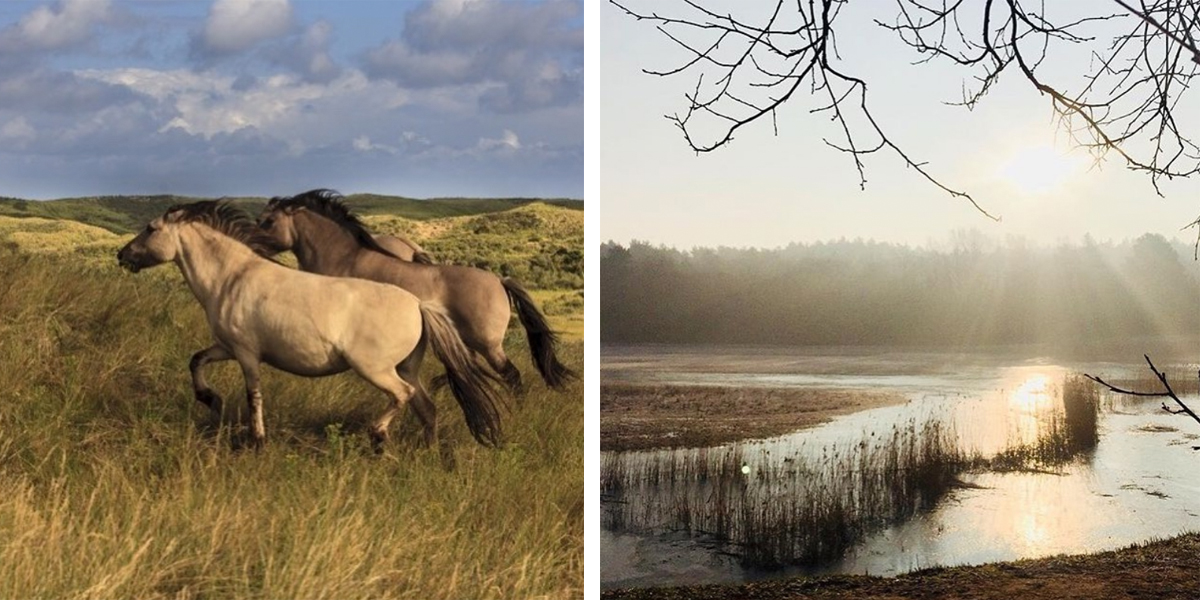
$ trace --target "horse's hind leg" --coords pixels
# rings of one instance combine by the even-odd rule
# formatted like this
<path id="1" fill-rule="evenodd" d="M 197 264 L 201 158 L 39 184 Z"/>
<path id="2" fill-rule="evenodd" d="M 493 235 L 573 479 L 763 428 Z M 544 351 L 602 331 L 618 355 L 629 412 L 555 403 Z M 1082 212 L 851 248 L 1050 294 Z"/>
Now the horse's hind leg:
<path id="1" fill-rule="evenodd" d="M 193 388 L 196 400 L 204 404 L 215 413 L 219 414 L 222 409 L 222 398 L 207 384 L 202 371 L 203 367 L 212 362 L 231 360 L 233 356 L 225 349 L 216 344 L 194 354 L 191 359 L 189 365 L 193 381 Z"/>
<path id="2" fill-rule="evenodd" d="M 506 355 L 502 346 L 498 345 L 489 349 L 484 355 L 488 363 L 502 379 L 506 386 L 515 397 L 521 398 L 525 391 L 520 372 Z"/>
<path id="3" fill-rule="evenodd" d="M 380 370 L 364 371 L 356 369 L 361 376 L 373 385 L 388 394 L 392 400 L 392 404 L 375 422 L 371 427 L 371 436 L 377 450 L 382 450 L 382 445 L 389 438 L 388 427 L 393 419 L 400 414 L 409 400 L 414 394 L 416 388 L 401 378 L 393 367 Z"/>
<path id="4" fill-rule="evenodd" d="M 419 379 L 419 371 L 423 356 L 423 344 L 420 348 L 398 365 L 396 369 L 398 376 L 414 388 L 411 400 L 412 408 L 421 422 L 424 429 L 424 439 L 426 446 L 435 447 L 437 442 L 436 421 L 436 407 L 428 396 Z"/>
<path id="5" fill-rule="evenodd" d="M 412 406 L 423 426 L 424 430 L 424 442 L 427 447 L 435 447 L 437 443 L 436 414 L 436 407 L 430 399 L 423 387 L 419 382 L 415 382 L 415 391 L 412 397 Z"/>

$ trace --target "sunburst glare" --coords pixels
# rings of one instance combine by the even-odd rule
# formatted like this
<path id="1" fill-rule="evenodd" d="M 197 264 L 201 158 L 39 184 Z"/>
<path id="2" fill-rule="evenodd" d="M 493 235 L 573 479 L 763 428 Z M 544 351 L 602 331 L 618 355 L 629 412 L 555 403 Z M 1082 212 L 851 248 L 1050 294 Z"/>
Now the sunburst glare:
<path id="1" fill-rule="evenodd" d="M 1083 170 L 1084 162 L 1082 157 L 1067 155 L 1047 143 L 1022 149 L 1013 153 L 1000 165 L 998 175 L 1024 195 L 1039 195 L 1055 191 Z"/>

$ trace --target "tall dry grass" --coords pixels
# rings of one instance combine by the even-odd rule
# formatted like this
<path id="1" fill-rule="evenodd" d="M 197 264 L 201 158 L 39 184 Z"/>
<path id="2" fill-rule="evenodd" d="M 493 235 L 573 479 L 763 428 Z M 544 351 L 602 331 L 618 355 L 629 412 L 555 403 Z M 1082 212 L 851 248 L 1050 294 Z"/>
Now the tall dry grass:
<path id="1" fill-rule="evenodd" d="M 192 399 L 187 364 L 191 353 L 209 343 L 201 308 L 176 278 L 132 276 L 113 267 L 76 266 L 70 257 L 26 256 L 0 250 L 0 598 L 561 598 L 581 595 L 583 570 L 582 383 L 558 395 L 536 382 L 520 330 L 513 333 L 508 345 L 531 382 L 529 396 L 505 416 L 507 447 L 495 452 L 474 443 L 452 398 L 437 396 L 444 450 L 420 448 L 418 426 L 406 418 L 384 456 L 372 454 L 364 434 L 366 423 L 386 406 L 383 396 L 351 375 L 309 380 L 268 370 L 263 382 L 269 444 L 260 452 L 233 450 L 240 431 L 237 410 L 218 421 Z M 213 383 L 233 408 L 244 404 L 239 370 L 231 364 L 212 366 Z M 580 342 L 565 345 L 564 361 L 577 369 L 583 360 Z"/>

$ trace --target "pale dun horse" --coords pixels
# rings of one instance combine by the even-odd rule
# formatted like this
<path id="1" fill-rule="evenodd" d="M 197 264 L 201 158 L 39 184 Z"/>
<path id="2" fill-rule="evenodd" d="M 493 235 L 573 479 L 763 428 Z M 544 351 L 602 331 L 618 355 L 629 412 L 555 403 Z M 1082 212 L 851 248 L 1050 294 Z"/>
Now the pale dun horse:
<path id="1" fill-rule="evenodd" d="M 393 284 L 411 292 L 423 301 L 439 302 L 451 316 L 465 344 L 485 359 L 515 394 L 523 391 L 520 373 L 505 353 L 503 343 L 511 315 L 510 301 L 526 331 L 534 364 L 548 386 L 559 390 L 576 375 L 558 360 L 555 349 L 557 336 L 527 291 L 513 278 L 501 278 L 487 271 L 465 266 L 420 264 L 403 260 L 380 243 L 345 205 L 341 195 L 331 190 L 319 189 L 288 197 L 277 197 L 270 200 L 260 215 L 259 222 L 270 238 L 275 251 L 290 250 L 295 254 L 303 271 L 343 277 L 354 277 Z"/>
<path id="2" fill-rule="evenodd" d="M 477 365 L 443 309 L 394 286 L 364 280 L 328 277 L 294 270 L 259 255 L 267 251 L 263 232 L 246 213 L 222 201 L 204 201 L 172 208 L 151 223 L 117 253 L 119 264 L 133 272 L 174 261 L 205 312 L 216 343 L 194 355 L 190 365 L 196 399 L 219 413 L 222 399 L 206 384 L 202 370 L 207 363 L 236 359 L 244 374 L 254 445 L 261 446 L 265 439 L 262 398 L 259 388 L 261 363 L 301 376 L 320 377 L 351 370 L 390 396 L 391 405 L 373 424 L 370 432 L 378 448 L 388 437 L 388 426 L 410 400 L 424 427 L 426 444 L 436 444 L 436 411 L 417 377 L 426 342 L 446 368 L 449 383 L 475 439 L 485 445 L 499 445 L 500 425 L 498 378 Z"/>

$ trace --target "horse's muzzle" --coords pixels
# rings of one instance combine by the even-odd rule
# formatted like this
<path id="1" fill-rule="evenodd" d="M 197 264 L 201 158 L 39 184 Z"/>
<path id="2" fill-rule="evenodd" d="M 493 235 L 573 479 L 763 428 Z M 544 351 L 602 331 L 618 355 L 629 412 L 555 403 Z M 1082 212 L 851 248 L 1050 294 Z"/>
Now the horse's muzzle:
<path id="1" fill-rule="evenodd" d="M 119 266 L 128 270 L 132 273 L 136 273 L 142 268 L 130 259 L 124 248 L 117 255 L 118 262 Z"/>

